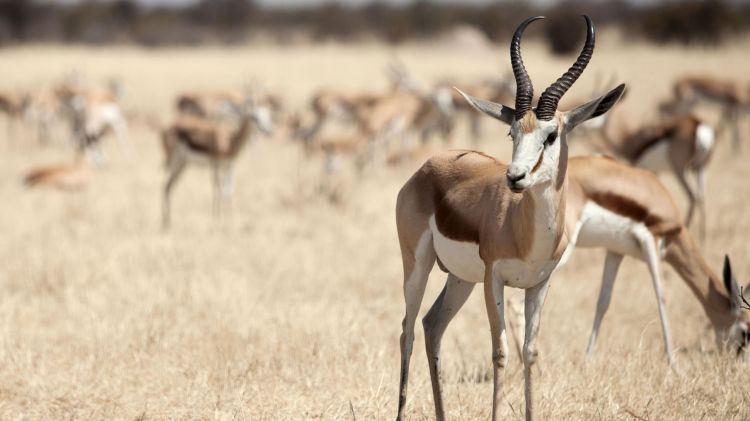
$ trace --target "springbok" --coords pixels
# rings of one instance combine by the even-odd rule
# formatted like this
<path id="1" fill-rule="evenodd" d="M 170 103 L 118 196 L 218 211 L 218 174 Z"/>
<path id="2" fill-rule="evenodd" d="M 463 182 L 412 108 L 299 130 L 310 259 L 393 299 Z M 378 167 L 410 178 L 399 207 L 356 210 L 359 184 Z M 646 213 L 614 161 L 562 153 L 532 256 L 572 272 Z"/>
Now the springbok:
<path id="1" fill-rule="evenodd" d="M 310 100 L 310 108 L 314 117 L 314 121 L 311 127 L 299 133 L 306 139 L 310 139 L 314 138 L 328 121 L 333 120 L 344 120 L 350 122 L 356 122 L 357 109 L 373 104 L 380 96 L 372 93 L 350 93 L 338 89 L 326 88 L 322 88 L 313 94 Z"/>
<path id="2" fill-rule="evenodd" d="M 748 343 L 748 314 L 739 310 L 739 288 L 732 276 L 728 258 L 725 263 L 723 281 L 711 270 L 681 219 L 680 214 L 670 195 L 656 175 L 649 171 L 635 168 L 607 157 L 576 157 L 569 160 L 569 181 L 566 212 L 566 229 L 570 236 L 569 245 L 558 267 L 566 263 L 574 247 L 594 247 L 607 249 L 601 288 L 592 329 L 586 353 L 587 359 L 592 356 L 601 323 L 610 301 L 615 278 L 623 256 L 627 255 L 646 261 L 657 298 L 657 304 L 668 362 L 673 365 L 674 360 L 661 283 L 659 263 L 662 257 L 680 276 L 697 298 L 714 328 L 717 343 L 721 348 L 725 344 L 738 353 L 743 352 Z"/>
<path id="3" fill-rule="evenodd" d="M 705 187 L 706 170 L 715 147 L 715 133 L 713 127 L 690 115 L 683 115 L 672 119 L 643 126 L 637 131 L 627 132 L 618 138 L 609 137 L 605 138 L 612 153 L 618 157 L 634 165 L 656 172 L 672 172 L 689 199 L 689 205 L 685 221 L 687 226 L 691 226 L 696 207 L 701 212 L 699 231 L 701 238 L 706 238 Z"/>
<path id="4" fill-rule="evenodd" d="M 188 92 L 178 95 L 175 101 L 176 109 L 179 115 L 193 116 L 215 121 L 233 122 L 247 98 L 252 98 L 256 113 L 260 119 L 271 122 L 281 113 L 282 103 L 281 98 L 275 94 L 247 88 L 244 92 L 240 90 L 212 90 Z"/>
<path id="5" fill-rule="evenodd" d="M 11 136 L 14 131 L 16 123 L 23 115 L 29 102 L 29 95 L 18 91 L 4 91 L 0 93 L 0 113 L 6 114 L 7 120 L 7 127 L 8 135 Z"/>
<path id="6" fill-rule="evenodd" d="M 667 114 L 681 114 L 687 112 L 700 103 L 717 104 L 722 110 L 722 117 L 723 123 L 721 129 L 722 133 L 727 126 L 732 126 L 734 147 L 737 151 L 740 146 L 739 119 L 741 113 L 750 110 L 750 90 L 744 84 L 707 75 L 687 75 L 677 79 L 673 84 L 673 96 L 660 104 L 661 111 Z"/>
<path id="7" fill-rule="evenodd" d="M 78 154 L 74 163 L 55 164 L 40 166 L 32 169 L 24 176 L 24 185 L 29 188 L 44 187 L 67 191 L 75 191 L 83 189 L 86 185 L 91 177 L 91 172 L 82 155 Z"/>
<path id="8" fill-rule="evenodd" d="M 125 141 L 127 133 L 127 124 L 121 109 L 117 92 L 113 90 L 113 86 L 106 90 L 98 89 L 84 89 L 68 83 L 58 85 L 55 91 L 56 95 L 69 119 L 74 140 L 79 150 L 94 150 L 94 160 L 100 164 L 102 160 L 101 152 L 98 148 L 103 137 L 110 133 L 114 133 L 121 147 Z"/>
<path id="9" fill-rule="evenodd" d="M 271 134 L 274 128 L 267 113 L 259 113 L 253 101 L 248 99 L 242 107 L 239 124 L 235 127 L 228 124 L 191 116 L 181 116 L 162 133 L 162 141 L 165 154 L 168 174 L 164 188 L 162 222 L 165 229 L 170 226 L 170 200 L 172 189 L 188 164 L 192 162 L 202 162 L 210 164 L 213 174 L 214 201 L 213 203 L 214 215 L 220 214 L 222 197 L 225 201 L 231 200 L 233 164 L 247 142 L 252 130 L 256 126 L 266 134 Z"/>
<path id="10" fill-rule="evenodd" d="M 568 112 L 557 111 L 557 106 L 561 98 L 583 72 L 593 53 L 595 39 L 593 25 L 589 16 L 584 16 L 588 28 L 585 45 L 572 67 L 541 94 L 536 110 L 532 110 L 533 87 L 521 58 L 520 45 L 522 33 L 530 23 L 543 17 L 532 17 L 520 24 L 513 36 L 510 49 L 511 61 L 517 86 L 515 109 L 464 94 L 465 99 L 480 111 L 509 125 L 513 144 L 513 159 L 509 166 L 481 153 L 470 151 L 450 151 L 432 157 L 409 179 L 399 193 L 396 208 L 396 220 L 404 270 L 404 295 L 406 308 L 401 339 L 401 362 L 398 419 L 403 419 L 406 402 L 409 366 L 414 336 L 414 326 L 429 274 L 435 262 L 448 274 L 446 290 L 433 305 L 424 321 L 427 352 L 438 421 L 445 418 L 439 380 L 439 341 L 433 342 L 468 296 L 476 283 L 483 283 L 486 308 L 491 329 L 494 378 L 492 420 L 499 420 L 504 371 L 508 354 L 504 312 L 504 286 L 524 289 L 526 324 L 523 352 L 525 385 L 526 420 L 534 418 L 534 377 L 532 370 L 538 356 L 536 345 L 541 313 L 551 274 L 567 245 L 567 238 L 564 234 L 568 154 L 567 133 L 584 121 L 607 112 L 621 96 L 625 85 L 619 86 L 603 96 Z"/>

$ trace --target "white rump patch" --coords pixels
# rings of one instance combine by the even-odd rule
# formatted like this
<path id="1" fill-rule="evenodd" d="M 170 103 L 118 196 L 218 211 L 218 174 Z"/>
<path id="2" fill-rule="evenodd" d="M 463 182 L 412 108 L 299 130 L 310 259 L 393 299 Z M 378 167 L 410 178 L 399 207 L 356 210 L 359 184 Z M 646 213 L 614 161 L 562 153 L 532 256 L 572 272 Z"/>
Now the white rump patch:
<path id="1" fill-rule="evenodd" d="M 715 133 L 713 128 L 706 124 L 700 124 L 696 130 L 696 153 L 695 160 L 700 163 L 704 163 L 708 158 L 715 144 Z"/>

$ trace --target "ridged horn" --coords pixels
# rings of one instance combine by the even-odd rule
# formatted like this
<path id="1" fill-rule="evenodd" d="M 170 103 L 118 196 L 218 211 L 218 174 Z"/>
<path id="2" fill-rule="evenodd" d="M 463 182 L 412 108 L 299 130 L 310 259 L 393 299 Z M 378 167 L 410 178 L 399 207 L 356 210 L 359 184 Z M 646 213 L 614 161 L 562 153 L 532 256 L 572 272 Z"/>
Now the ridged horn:
<path id="1" fill-rule="evenodd" d="M 520 50 L 520 44 L 523 33 L 527 26 L 534 21 L 545 18 L 542 16 L 537 16 L 526 19 L 519 25 L 513 35 L 510 50 L 511 62 L 516 85 L 515 114 L 517 120 L 520 120 L 525 113 L 532 109 L 533 88 L 531 80 L 523 63 Z"/>
<path id="2" fill-rule="evenodd" d="M 587 25 L 587 32 L 586 41 L 583 48 L 574 64 L 558 79 L 541 94 L 536 111 L 537 119 L 547 121 L 552 119 L 556 111 L 559 102 L 562 97 L 580 76 L 589 62 L 593 54 L 595 42 L 595 37 L 593 24 L 591 19 L 588 15 L 583 15 Z"/>

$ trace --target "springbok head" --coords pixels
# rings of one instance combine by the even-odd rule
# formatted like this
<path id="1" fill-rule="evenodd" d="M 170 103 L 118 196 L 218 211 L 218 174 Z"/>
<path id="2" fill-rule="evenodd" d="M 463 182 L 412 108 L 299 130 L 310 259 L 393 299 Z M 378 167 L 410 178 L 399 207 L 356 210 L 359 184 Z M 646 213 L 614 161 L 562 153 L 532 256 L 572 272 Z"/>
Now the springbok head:
<path id="1" fill-rule="evenodd" d="M 541 94 L 536 108 L 532 109 L 533 88 L 532 83 L 521 58 L 520 45 L 523 32 L 530 23 L 543 18 L 541 16 L 529 18 L 520 24 L 513 35 L 510 50 L 511 62 L 516 85 L 515 108 L 476 98 L 459 91 L 473 107 L 492 117 L 510 125 L 510 135 L 513 141 L 512 161 L 507 172 L 507 182 L 512 191 L 521 192 L 533 186 L 558 181 L 558 174 L 564 174 L 567 157 L 566 134 L 579 124 L 587 120 L 604 114 L 614 105 L 623 93 L 626 85 L 622 84 L 604 95 L 569 111 L 563 112 L 557 110 L 560 99 L 580 76 L 592 57 L 595 41 L 593 24 L 590 18 L 584 15 L 587 26 L 587 34 L 584 47 L 573 65 L 558 79 Z"/>
<path id="2" fill-rule="evenodd" d="M 744 288 L 740 289 L 731 267 L 729 257 L 725 256 L 723 271 L 723 280 L 728 294 L 730 298 L 731 314 L 731 323 L 725 331 L 717 331 L 717 341 L 722 342 L 726 345 L 727 349 L 735 353 L 739 357 L 744 358 L 748 353 L 750 345 L 750 304 L 748 300 L 750 296 L 750 282 Z"/>

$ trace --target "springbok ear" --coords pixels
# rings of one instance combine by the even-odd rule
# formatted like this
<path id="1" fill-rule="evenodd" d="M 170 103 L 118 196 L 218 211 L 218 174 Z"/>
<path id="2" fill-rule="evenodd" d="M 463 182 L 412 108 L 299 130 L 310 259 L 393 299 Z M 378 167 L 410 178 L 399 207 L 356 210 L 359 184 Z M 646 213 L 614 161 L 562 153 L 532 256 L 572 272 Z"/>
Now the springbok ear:
<path id="1" fill-rule="evenodd" d="M 589 119 L 601 116 L 611 109 L 623 95 L 626 85 L 622 84 L 601 97 L 580 106 L 565 113 L 565 122 L 569 130 Z"/>
<path id="2" fill-rule="evenodd" d="M 724 265 L 723 270 L 723 280 L 728 293 L 733 310 L 739 311 L 741 306 L 740 291 L 736 280 L 732 272 L 731 265 L 728 255 L 725 255 Z"/>
<path id="3" fill-rule="evenodd" d="M 463 92 L 459 88 L 453 87 L 458 92 L 476 109 L 491 117 L 510 125 L 513 121 L 515 117 L 515 109 L 489 101 L 476 98 Z"/>

